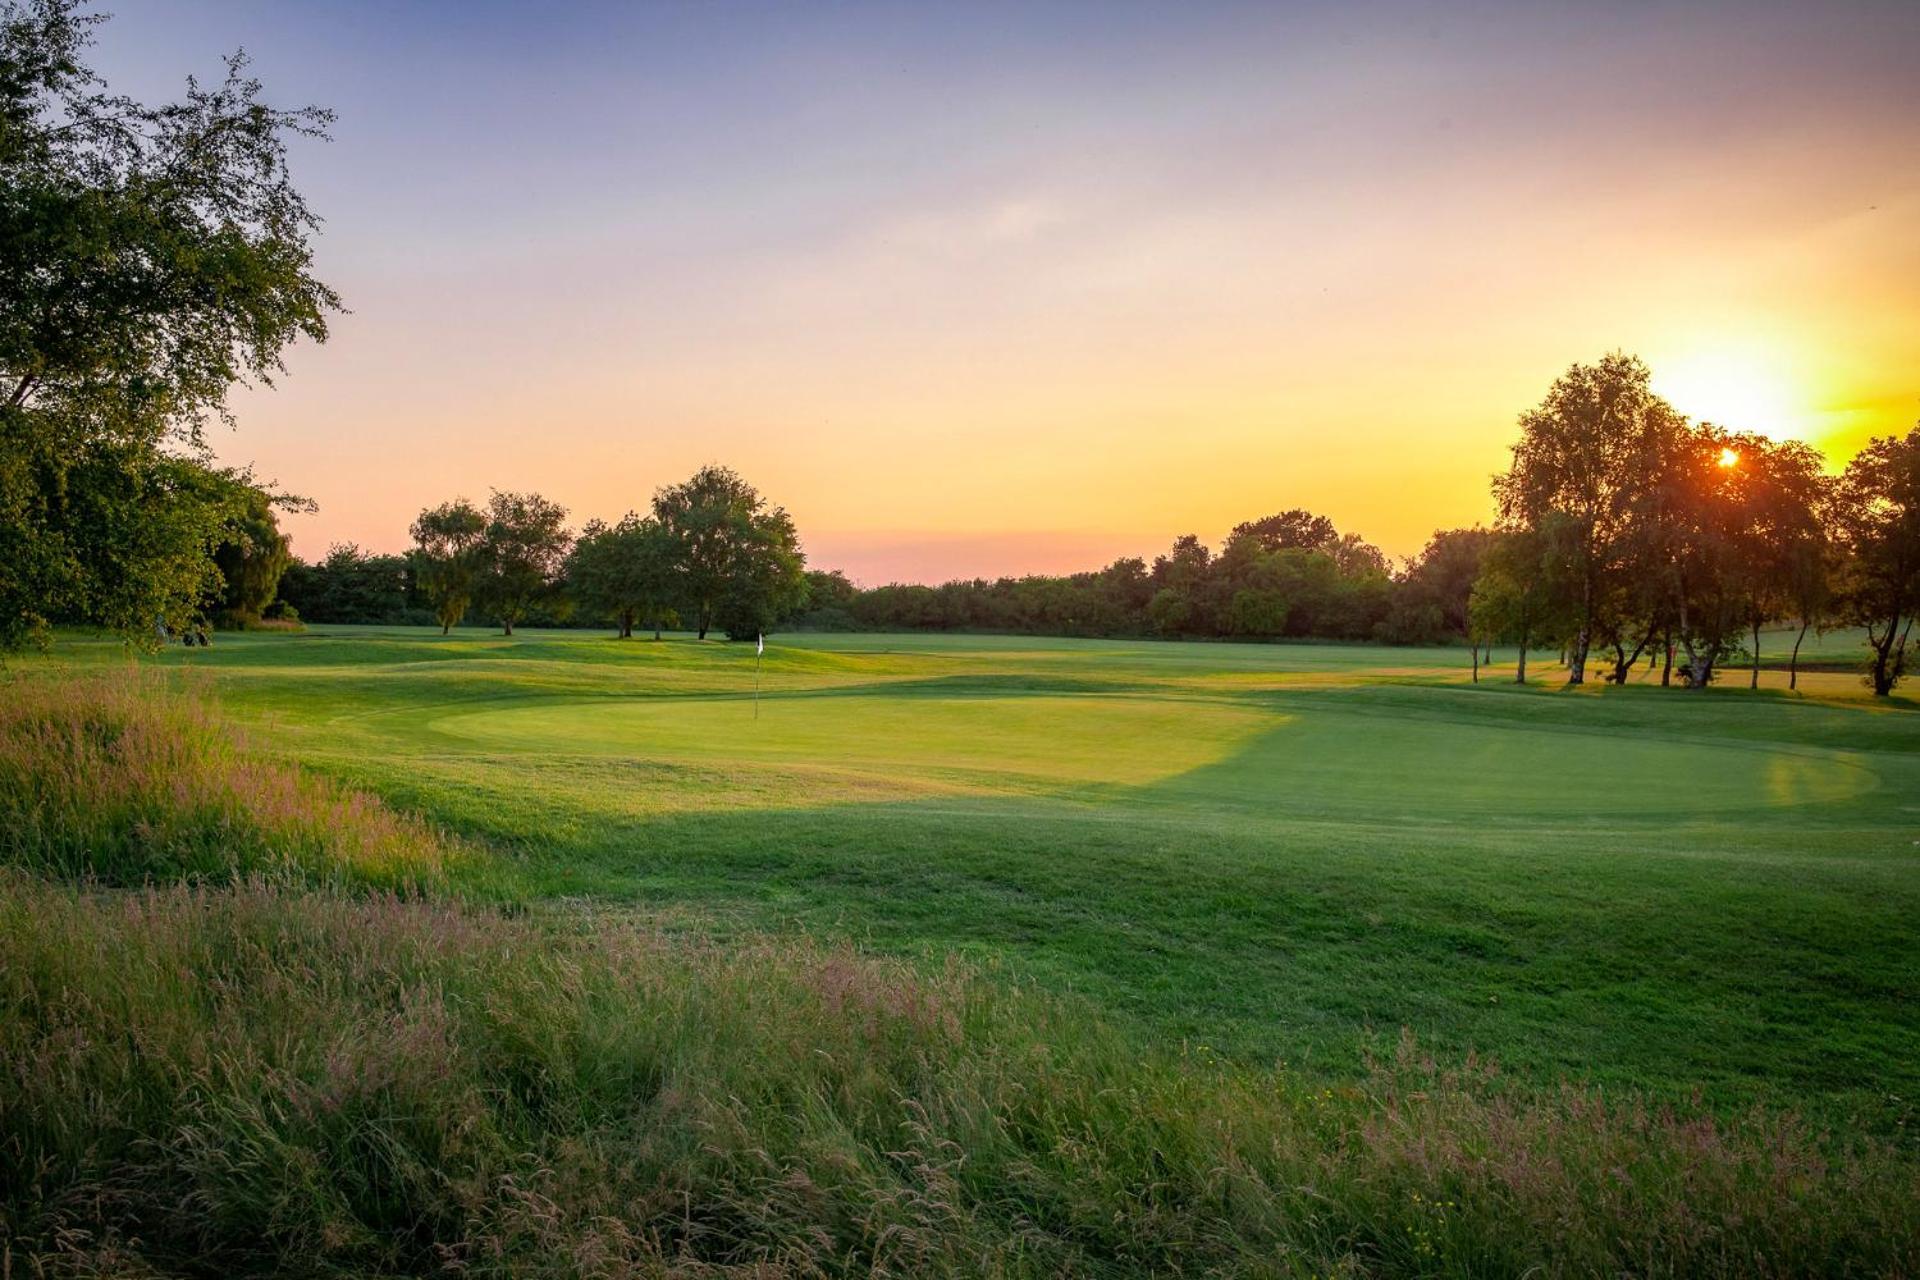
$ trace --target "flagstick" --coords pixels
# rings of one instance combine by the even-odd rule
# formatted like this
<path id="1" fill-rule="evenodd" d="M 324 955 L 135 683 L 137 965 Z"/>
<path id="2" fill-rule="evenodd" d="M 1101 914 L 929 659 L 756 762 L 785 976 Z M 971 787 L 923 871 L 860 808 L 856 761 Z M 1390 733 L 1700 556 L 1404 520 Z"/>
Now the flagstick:
<path id="1" fill-rule="evenodd" d="M 754 709 L 753 717 L 757 722 L 759 707 L 760 683 L 761 664 L 764 651 L 764 641 L 763 636 L 758 638 L 757 643 L 755 675 Z"/>

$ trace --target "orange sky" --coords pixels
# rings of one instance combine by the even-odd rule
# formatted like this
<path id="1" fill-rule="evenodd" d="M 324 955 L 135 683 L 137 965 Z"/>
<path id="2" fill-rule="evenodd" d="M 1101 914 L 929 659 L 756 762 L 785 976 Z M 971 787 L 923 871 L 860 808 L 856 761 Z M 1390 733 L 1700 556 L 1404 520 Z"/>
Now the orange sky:
<path id="1" fill-rule="evenodd" d="M 102 32 L 103 68 L 153 93 L 240 42 L 275 95 L 339 107 L 336 141 L 299 152 L 297 172 L 328 222 L 317 264 L 352 307 L 325 348 L 297 350 L 279 390 L 240 397 L 238 433 L 215 432 L 220 453 L 321 502 L 290 528 L 310 558 L 336 539 L 396 551 L 421 506 L 498 487 L 540 489 L 583 518 L 617 515 L 707 460 L 729 463 L 794 513 L 812 561 L 869 582 L 1088 567 L 1293 505 L 1309 506 L 1403 556 L 1436 528 L 1483 520 L 1516 418 L 1566 365 L 1620 347 L 1640 354 L 1681 410 L 1846 451 L 1920 416 L 1920 5 L 1431 6 L 1156 7 L 768 10 L 586 6 L 535 34 L 512 9 L 481 6 L 453 29 L 365 5 L 316 12 L 208 1 L 169 21 L 128 13 Z"/>

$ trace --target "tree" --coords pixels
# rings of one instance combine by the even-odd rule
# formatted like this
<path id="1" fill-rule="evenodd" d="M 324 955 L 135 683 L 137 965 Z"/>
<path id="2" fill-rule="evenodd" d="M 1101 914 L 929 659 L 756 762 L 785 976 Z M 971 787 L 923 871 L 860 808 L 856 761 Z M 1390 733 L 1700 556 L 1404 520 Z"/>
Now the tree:
<path id="1" fill-rule="evenodd" d="M 489 519 L 463 497 L 422 511 L 411 526 L 416 574 L 422 590 L 431 603 L 445 636 L 463 619 L 473 599 L 482 567 Z"/>
<path id="2" fill-rule="evenodd" d="M 482 572 L 478 580 L 478 598 L 501 624 L 505 635 L 512 636 L 514 625 L 535 605 L 553 597 L 572 540 L 565 526 L 566 509 L 536 494 L 493 491 L 488 504 L 486 528 L 479 554 Z"/>
<path id="3" fill-rule="evenodd" d="M 1551 638 L 1555 622 L 1552 612 L 1556 595 L 1550 549 L 1554 541 L 1551 530 L 1520 529 L 1494 532 L 1481 556 L 1481 570 L 1470 591 L 1468 612 L 1473 631 L 1490 642 L 1505 639 L 1518 647 L 1515 682 L 1525 685 L 1529 650 L 1538 642 Z"/>
<path id="4" fill-rule="evenodd" d="M 1299 508 L 1294 508 L 1258 520 L 1240 523 L 1232 529 L 1230 539 L 1252 537 L 1264 549 L 1270 552 L 1292 547 L 1308 550 L 1319 550 L 1331 547 L 1338 539 L 1337 531 L 1330 519 Z"/>
<path id="5" fill-rule="evenodd" d="M 617 622 L 619 638 L 631 638 L 635 622 L 651 622 L 658 641 L 662 627 L 678 621 L 672 606 L 679 590 L 681 573 L 678 542 L 656 520 L 629 513 L 618 523 L 611 526 L 595 519 L 584 528 L 567 562 L 566 582 L 585 613 Z"/>
<path id="6" fill-rule="evenodd" d="M 263 489 L 238 481 L 225 537 L 215 550 L 213 558 L 223 581 L 215 606 L 223 621 L 235 624 L 258 619 L 275 598 L 281 580 L 292 560 L 291 543 L 279 527 L 273 510 L 277 504 L 300 509 L 311 507 L 300 499 L 280 498 Z"/>
<path id="7" fill-rule="evenodd" d="M 1396 605 L 1409 640 L 1431 640 L 1437 633 L 1467 637 L 1473 629 L 1470 607 L 1473 586 L 1480 573 L 1482 558 L 1495 536 L 1485 529 L 1477 527 L 1435 531 L 1422 551 L 1408 567 L 1398 586 Z"/>
<path id="8" fill-rule="evenodd" d="M 1747 618 L 1753 645 L 1750 687 L 1757 688 L 1761 658 L 1760 639 L 1762 625 L 1777 618 L 1797 617 L 1802 621 L 1790 661 L 1790 688 L 1797 688 L 1797 651 L 1811 621 L 1824 613 L 1827 543 L 1823 520 L 1828 503 L 1828 486 L 1819 452 L 1797 441 L 1776 442 L 1751 436 L 1748 451 L 1731 455 L 1728 464 L 1744 475 L 1753 554 L 1745 566 Z"/>
<path id="9" fill-rule="evenodd" d="M 1541 406 L 1523 415 L 1510 469 L 1494 481 L 1503 528 L 1542 528 L 1558 513 L 1554 551 L 1565 563 L 1558 577 L 1570 592 L 1574 629 L 1569 655 L 1569 684 L 1583 684 L 1591 644 L 1603 633 L 1619 641 L 1630 618 L 1629 589 L 1644 582 L 1648 538 L 1657 534 L 1662 517 L 1655 480 L 1662 475 L 1685 420 L 1650 389 L 1650 373 L 1639 359 L 1615 352 L 1594 365 L 1574 365 L 1553 384 Z M 1645 618 L 1643 635 L 1632 656 L 1636 658 L 1654 632 L 1655 620 Z"/>
<path id="10" fill-rule="evenodd" d="M 1905 673 L 1913 617 L 1920 608 L 1920 427 L 1901 437 L 1876 438 L 1847 465 L 1834 489 L 1833 532 L 1845 555 L 1838 600 L 1843 619 L 1867 629 L 1869 651 L 1867 681 L 1876 696 L 1889 696 Z"/>
<path id="11" fill-rule="evenodd" d="M 94 18 L 80 14 L 75 0 L 36 0 L 0 9 L 0 320 L 0 647 L 18 647 L 58 615 L 112 627 L 135 639 L 152 640 L 155 618 L 189 614 L 208 590 L 223 511 L 209 505 L 202 427 L 237 381 L 271 382 L 285 347 L 300 336 L 323 341 L 337 296 L 310 274 L 309 238 L 317 224 L 287 175 L 286 139 L 323 134 L 326 112 L 270 108 L 237 54 L 216 88 L 190 82 L 180 102 L 151 107 L 106 91 L 84 62 Z"/>
<path id="12" fill-rule="evenodd" d="M 654 496 L 654 516 L 676 545 L 681 571 L 680 587 L 702 640 L 718 622 L 738 639 L 765 630 L 805 601 L 804 561 L 792 521 L 783 508 L 769 508 L 753 486 L 726 467 L 708 465 L 682 484 L 664 487 Z"/>

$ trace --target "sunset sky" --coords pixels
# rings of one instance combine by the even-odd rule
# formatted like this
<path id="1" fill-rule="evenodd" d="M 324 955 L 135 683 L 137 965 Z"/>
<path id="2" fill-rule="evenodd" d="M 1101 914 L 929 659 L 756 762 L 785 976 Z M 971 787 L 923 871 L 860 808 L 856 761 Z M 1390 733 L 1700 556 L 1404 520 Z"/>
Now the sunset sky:
<path id="1" fill-rule="evenodd" d="M 1437 528 L 1488 519 L 1487 476 L 1503 466 L 1516 418 L 1566 365 L 1619 347 L 1639 353 L 1683 412 L 1819 444 L 1834 456 L 1920 420 L 1920 3 L 1471 5 L 935 4 L 406 5 L 119 2 L 96 56 L 113 87 L 159 98 L 244 44 L 274 101 L 336 108 L 335 141 L 298 149 L 295 175 L 325 220 L 317 267 L 351 307 L 326 346 L 296 349 L 279 389 L 238 398 L 239 431 L 216 431 L 219 454 L 320 502 L 289 528 L 309 559 L 338 539 L 398 551 L 420 507 L 495 487 L 538 489 L 584 518 L 615 517 L 707 460 L 729 463 L 794 514 L 812 562 L 870 582 L 1085 568 L 1289 506 L 1309 506 L 1402 556 Z"/>

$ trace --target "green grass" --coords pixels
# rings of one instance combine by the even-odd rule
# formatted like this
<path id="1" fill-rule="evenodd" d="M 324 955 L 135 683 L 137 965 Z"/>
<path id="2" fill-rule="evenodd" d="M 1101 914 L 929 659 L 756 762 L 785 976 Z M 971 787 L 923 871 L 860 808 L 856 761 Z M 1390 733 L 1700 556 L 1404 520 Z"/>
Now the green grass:
<path id="1" fill-rule="evenodd" d="M 885 639 L 775 648 L 756 719 L 751 654 L 723 645 L 371 633 L 246 638 L 130 671 L 111 646 L 79 643 L 15 669 L 0 698 L 0 1000 L 0 1275 L 955 1276 L 1904 1275 L 1920 1265 L 1920 1153 L 1913 1144 L 1913 706 L 1869 706 L 1841 676 L 1819 676 L 1802 695 L 1469 687 L 1449 651 Z"/>
<path id="2" fill-rule="evenodd" d="M 1910 700 L 1872 707 L 1849 674 L 1804 674 L 1796 696 L 1772 670 L 1754 695 L 1739 671 L 1704 696 L 1646 686 L 1566 692 L 1535 655 L 1542 685 L 1520 690 L 1495 671 L 1468 685 L 1463 651 L 866 635 L 779 637 L 765 659 L 757 721 L 751 647 L 578 635 L 318 628 L 301 636 L 224 636 L 212 651 L 170 651 L 148 665 L 194 670 L 261 744 L 442 823 L 491 852 L 462 882 L 497 899 L 578 899 L 708 934 L 799 930 L 908 956 L 988 958 L 1094 1002 L 1143 1045 L 1201 1043 L 1242 1062 L 1279 1061 L 1334 1081 L 1405 1028 L 1442 1056 L 1491 1055 L 1523 1082 L 1581 1080 L 1731 1108 L 1759 1101 L 1911 1144 L 1920 1116 L 1920 718 Z M 112 646 L 74 643 L 54 664 L 123 662 Z"/>

